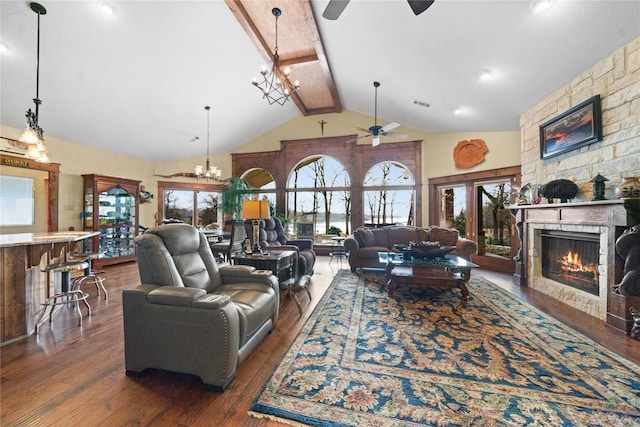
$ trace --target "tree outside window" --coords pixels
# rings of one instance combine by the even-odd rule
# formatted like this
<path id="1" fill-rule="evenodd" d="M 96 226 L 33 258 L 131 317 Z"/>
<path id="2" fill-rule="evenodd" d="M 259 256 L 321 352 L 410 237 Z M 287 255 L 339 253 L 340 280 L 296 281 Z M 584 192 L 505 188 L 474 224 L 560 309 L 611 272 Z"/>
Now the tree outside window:
<path id="1" fill-rule="evenodd" d="M 415 195 L 413 178 L 407 169 L 403 165 L 393 162 L 384 162 L 376 165 L 369 170 L 364 179 L 364 205 L 365 224 L 372 226 L 382 226 L 390 224 L 414 225 L 414 215 Z"/>
<path id="2" fill-rule="evenodd" d="M 310 229 L 313 236 L 321 236 L 330 232 L 349 234 L 350 224 L 350 181 L 346 168 L 339 162 L 330 156 L 313 156 L 299 163 L 291 173 L 287 187 L 288 203 L 287 214 L 291 221 L 293 229 L 297 231 L 297 235 L 307 237 Z"/>

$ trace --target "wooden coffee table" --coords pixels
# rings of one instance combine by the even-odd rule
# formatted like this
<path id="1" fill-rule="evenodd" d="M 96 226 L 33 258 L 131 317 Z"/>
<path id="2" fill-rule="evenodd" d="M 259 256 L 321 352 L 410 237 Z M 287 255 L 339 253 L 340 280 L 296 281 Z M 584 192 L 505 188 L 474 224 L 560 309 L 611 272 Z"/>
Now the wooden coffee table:
<path id="1" fill-rule="evenodd" d="M 386 264 L 385 275 L 387 282 L 387 290 L 390 297 L 394 297 L 394 291 L 399 284 L 426 286 L 436 288 L 459 288 L 461 295 L 460 306 L 465 306 L 469 292 L 466 285 L 470 277 L 471 268 L 479 266 L 463 258 L 453 255 L 448 255 L 438 258 L 409 259 L 405 260 L 402 253 L 378 252 L 379 263 Z"/>

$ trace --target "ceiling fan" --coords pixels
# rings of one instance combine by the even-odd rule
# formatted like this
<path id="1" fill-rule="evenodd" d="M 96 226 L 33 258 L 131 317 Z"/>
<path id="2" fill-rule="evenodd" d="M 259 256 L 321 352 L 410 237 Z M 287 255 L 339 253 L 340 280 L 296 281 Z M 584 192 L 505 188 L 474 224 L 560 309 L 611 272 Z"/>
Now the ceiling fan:
<path id="1" fill-rule="evenodd" d="M 376 146 L 380 144 L 380 136 L 394 137 L 399 138 L 406 138 L 407 134 L 403 133 L 393 132 L 388 132 L 391 130 L 396 128 L 400 125 L 396 122 L 392 122 L 384 126 L 377 126 L 377 91 L 380 83 L 374 80 L 373 85 L 375 89 L 375 94 L 374 125 L 367 129 L 358 127 L 356 129 L 366 132 L 370 132 L 366 135 L 360 136 L 354 140 L 348 141 L 352 142 L 358 139 L 364 138 L 372 135 L 372 146 Z"/>
<path id="2" fill-rule="evenodd" d="M 330 20 L 337 20 L 344 10 L 348 4 L 350 0 L 330 0 L 328 4 L 323 13 L 323 18 Z M 434 0 L 407 0 L 412 10 L 416 16 L 427 10 L 434 2 Z"/>

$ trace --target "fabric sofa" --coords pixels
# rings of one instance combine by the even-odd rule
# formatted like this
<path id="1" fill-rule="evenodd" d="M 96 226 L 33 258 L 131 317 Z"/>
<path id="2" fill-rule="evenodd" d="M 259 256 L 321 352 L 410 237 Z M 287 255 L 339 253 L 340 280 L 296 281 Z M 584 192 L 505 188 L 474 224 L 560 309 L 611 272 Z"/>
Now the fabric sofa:
<path id="1" fill-rule="evenodd" d="M 457 246 L 451 254 L 470 260 L 471 255 L 477 253 L 477 244 L 470 240 L 459 237 L 457 230 L 433 226 L 426 228 L 411 226 L 385 226 L 378 228 L 359 228 L 343 242 L 347 253 L 351 271 L 355 272 L 357 268 L 384 268 L 384 264 L 379 263 L 378 252 L 395 251 L 394 244 L 401 244 L 407 245 L 411 242 L 432 241 L 439 241 L 442 246 Z"/>
<path id="2" fill-rule="evenodd" d="M 151 228 L 136 238 L 138 267 L 142 284 L 133 289 L 124 290 L 122 297 L 123 306 L 126 374 L 130 376 L 139 375 L 148 367 L 199 376 L 206 386 L 222 392 L 235 377 L 236 368 L 275 327 L 279 310 L 279 290 L 278 281 L 271 271 L 259 270 L 249 266 L 217 265 L 204 235 L 189 224 L 171 224 Z"/>

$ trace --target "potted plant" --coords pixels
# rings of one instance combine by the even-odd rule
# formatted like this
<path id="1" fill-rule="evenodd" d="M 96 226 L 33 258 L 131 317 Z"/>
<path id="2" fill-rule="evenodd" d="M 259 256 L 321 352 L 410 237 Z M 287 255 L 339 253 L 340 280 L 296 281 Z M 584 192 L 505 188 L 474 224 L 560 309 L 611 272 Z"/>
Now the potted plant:
<path id="1" fill-rule="evenodd" d="M 242 207 L 243 201 L 247 198 L 251 191 L 243 179 L 239 177 L 230 177 L 222 191 L 221 204 L 221 209 L 225 216 L 230 215 L 232 219 L 239 220 L 241 219 Z"/>

